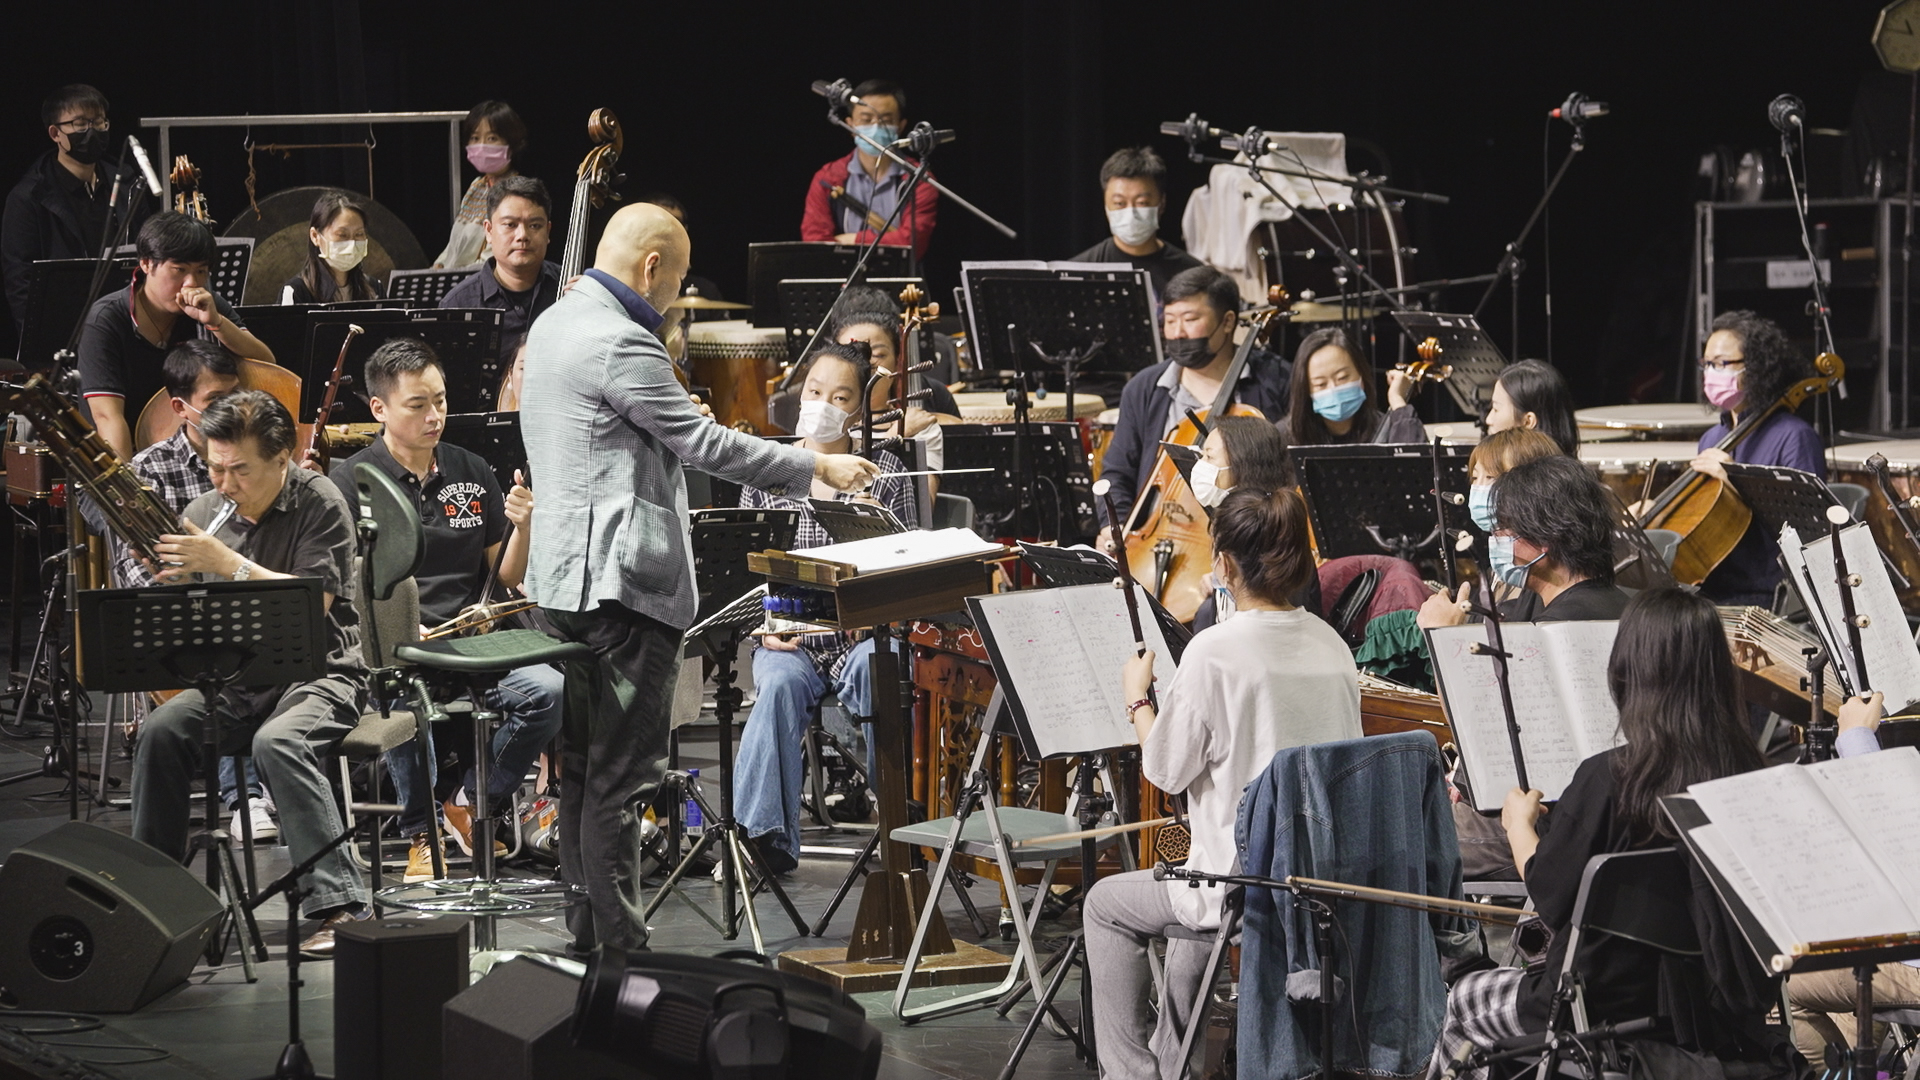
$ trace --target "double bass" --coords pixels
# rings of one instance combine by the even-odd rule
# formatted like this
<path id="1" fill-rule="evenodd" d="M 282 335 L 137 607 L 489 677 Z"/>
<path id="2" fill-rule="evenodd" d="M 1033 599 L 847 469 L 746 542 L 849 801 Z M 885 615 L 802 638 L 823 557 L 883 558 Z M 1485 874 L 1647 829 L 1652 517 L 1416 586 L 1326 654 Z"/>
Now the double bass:
<path id="1" fill-rule="evenodd" d="M 1125 549 L 1131 572 L 1181 622 L 1191 622 L 1207 594 L 1206 577 L 1210 572 L 1212 557 L 1207 515 L 1166 449 L 1160 449 L 1151 474 L 1136 495 L 1126 528 Z M 1187 416 L 1163 442 L 1197 448 L 1202 444 L 1217 418 L 1228 416 L 1265 417 L 1257 408 L 1231 401 L 1252 350 L 1267 339 L 1272 320 L 1280 314 L 1288 296 L 1283 287 L 1273 286 L 1269 291 L 1269 304 L 1240 315 L 1249 326 L 1222 380 L 1218 394 L 1207 411 Z"/>
<path id="2" fill-rule="evenodd" d="M 1698 585 L 1727 557 L 1745 534 L 1752 520 L 1752 512 L 1730 484 L 1690 469 L 1639 514 L 1641 529 L 1666 529 L 1682 534 L 1671 565 L 1674 579 L 1683 584 Z M 1713 447 L 1729 453 L 1777 411 L 1796 411 L 1810 396 L 1826 393 L 1844 378 L 1845 366 L 1840 356 L 1822 352 L 1814 361 L 1815 375 L 1796 382 L 1766 408 L 1752 410 Z"/>
<path id="3" fill-rule="evenodd" d="M 256 358 L 238 357 L 236 361 L 240 388 L 264 390 L 281 403 L 297 421 L 303 381 L 297 373 L 276 363 Z M 145 403 L 132 427 L 132 442 L 136 451 L 172 436 L 181 426 L 181 418 L 172 409 L 166 389 L 159 390 Z M 170 180 L 176 190 L 176 208 L 211 228 L 213 224 L 201 186 L 201 170 L 191 164 L 186 155 L 176 156 Z"/>

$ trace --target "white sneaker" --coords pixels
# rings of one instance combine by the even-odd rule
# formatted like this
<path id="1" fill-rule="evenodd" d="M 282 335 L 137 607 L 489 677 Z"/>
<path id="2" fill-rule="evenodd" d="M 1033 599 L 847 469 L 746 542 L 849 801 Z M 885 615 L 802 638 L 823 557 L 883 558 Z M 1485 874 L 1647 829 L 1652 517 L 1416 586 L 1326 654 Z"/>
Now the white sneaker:
<path id="1" fill-rule="evenodd" d="M 252 840 L 257 843 L 274 841 L 278 835 L 278 826 L 272 814 L 270 805 L 263 800 L 249 800 L 248 809 Z M 237 808 L 233 813 L 228 832 L 238 840 L 242 835 L 240 826 L 237 820 L 238 812 Z"/>

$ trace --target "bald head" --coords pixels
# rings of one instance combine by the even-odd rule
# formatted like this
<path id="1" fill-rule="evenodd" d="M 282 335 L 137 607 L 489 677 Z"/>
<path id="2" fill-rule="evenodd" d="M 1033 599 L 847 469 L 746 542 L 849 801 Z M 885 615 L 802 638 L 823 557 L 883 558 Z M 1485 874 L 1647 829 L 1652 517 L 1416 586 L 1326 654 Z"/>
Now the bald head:
<path id="1" fill-rule="evenodd" d="M 675 217 L 659 205 L 640 203 L 621 208 L 609 219 L 596 252 L 595 268 L 615 277 L 645 297 L 658 310 L 663 310 L 677 296 L 689 264 L 690 242 L 685 229 Z"/>

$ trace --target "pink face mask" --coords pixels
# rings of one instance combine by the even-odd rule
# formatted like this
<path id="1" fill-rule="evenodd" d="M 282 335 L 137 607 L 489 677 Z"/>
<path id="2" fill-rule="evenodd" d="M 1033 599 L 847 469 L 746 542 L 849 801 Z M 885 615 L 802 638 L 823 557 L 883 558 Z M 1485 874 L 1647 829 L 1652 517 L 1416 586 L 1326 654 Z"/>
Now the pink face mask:
<path id="1" fill-rule="evenodd" d="M 1738 403 L 1742 395 L 1740 372 L 1710 366 L 1704 371 L 1703 382 L 1704 390 L 1708 399 L 1716 408 L 1727 409 Z"/>
<path id="2" fill-rule="evenodd" d="M 465 151 L 467 159 L 472 166 L 484 174 L 492 174 L 506 167 L 511 157 L 511 150 L 504 145 L 480 143 L 473 143 L 466 146 Z"/>

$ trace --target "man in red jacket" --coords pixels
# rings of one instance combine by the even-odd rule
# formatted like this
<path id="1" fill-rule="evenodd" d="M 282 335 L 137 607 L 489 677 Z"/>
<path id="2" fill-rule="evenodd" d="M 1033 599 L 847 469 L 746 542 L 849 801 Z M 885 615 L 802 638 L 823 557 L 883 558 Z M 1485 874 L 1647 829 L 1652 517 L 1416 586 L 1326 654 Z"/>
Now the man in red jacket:
<path id="1" fill-rule="evenodd" d="M 808 189 L 801 228 L 802 240 L 870 244 L 878 228 L 893 214 L 910 172 L 880 151 L 904 133 L 904 90 L 891 80 L 869 79 L 854 88 L 855 102 L 846 118 L 855 131 L 854 152 L 820 167 Z M 924 257 L 935 225 L 938 190 L 923 181 L 913 192 L 912 199 L 880 237 L 883 245 L 911 246 L 916 260 Z"/>

